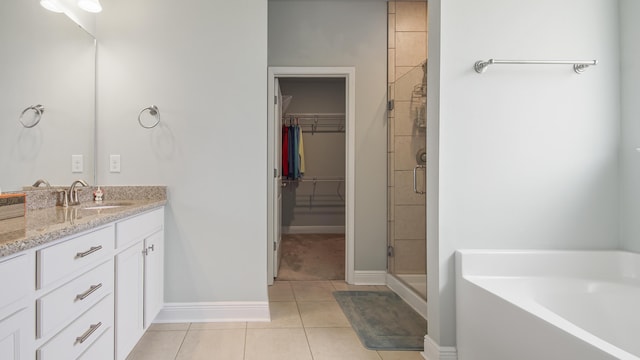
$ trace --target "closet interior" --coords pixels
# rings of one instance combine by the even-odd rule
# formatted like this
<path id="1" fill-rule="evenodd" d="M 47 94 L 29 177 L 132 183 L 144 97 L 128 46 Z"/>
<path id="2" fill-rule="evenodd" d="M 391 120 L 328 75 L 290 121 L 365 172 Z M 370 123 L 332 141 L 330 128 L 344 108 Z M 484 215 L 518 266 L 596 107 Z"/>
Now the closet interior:
<path id="1" fill-rule="evenodd" d="M 278 78 L 283 100 L 282 123 L 282 193 L 281 213 L 282 253 L 277 280 L 345 280 L 345 87 L 345 78 Z"/>

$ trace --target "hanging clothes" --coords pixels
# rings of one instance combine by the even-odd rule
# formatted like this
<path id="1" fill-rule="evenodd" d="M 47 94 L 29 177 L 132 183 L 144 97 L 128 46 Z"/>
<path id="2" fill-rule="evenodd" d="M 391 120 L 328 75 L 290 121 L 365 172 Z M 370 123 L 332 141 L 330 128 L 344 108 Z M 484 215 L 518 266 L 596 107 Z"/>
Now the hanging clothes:
<path id="1" fill-rule="evenodd" d="M 300 176 L 303 176 L 305 172 L 305 162 L 304 151 L 303 136 L 302 129 L 298 126 L 299 139 L 298 154 L 300 161 L 300 165 L 299 170 L 300 172 Z"/>
<path id="2" fill-rule="evenodd" d="M 303 176 L 305 171 L 304 150 L 302 130 L 298 124 L 294 124 L 290 125 L 283 125 L 282 130 L 282 176 L 287 179 L 294 180 L 298 180 Z"/>
<path id="3" fill-rule="evenodd" d="M 300 127 L 297 125 L 293 125 L 294 146 L 292 155 L 294 164 L 294 177 L 292 177 L 296 180 L 300 178 L 300 159 L 299 155 L 300 133 Z"/>
<path id="4" fill-rule="evenodd" d="M 288 169 L 289 167 L 288 179 L 296 179 L 295 159 L 294 154 L 296 151 L 296 145 L 294 127 L 289 125 L 288 130 L 288 135 L 289 139 L 288 146 L 289 146 L 288 153 Z"/>
<path id="5" fill-rule="evenodd" d="M 288 178 L 289 172 L 288 160 L 289 156 L 288 149 L 289 151 L 289 132 L 287 126 L 283 125 L 282 128 L 282 157 L 281 164 L 282 178 Z"/>

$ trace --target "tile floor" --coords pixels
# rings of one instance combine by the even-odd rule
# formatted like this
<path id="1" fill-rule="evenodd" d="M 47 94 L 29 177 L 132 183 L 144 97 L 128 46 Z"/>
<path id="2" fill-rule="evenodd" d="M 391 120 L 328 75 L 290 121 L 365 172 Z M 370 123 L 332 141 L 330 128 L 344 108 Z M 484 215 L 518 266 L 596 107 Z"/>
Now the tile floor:
<path id="1" fill-rule="evenodd" d="M 364 348 L 331 293 L 337 290 L 389 290 L 384 286 L 351 286 L 342 281 L 299 281 L 293 282 L 279 281 L 268 288 L 272 322 L 205 323 L 153 324 L 130 354 L 127 360 L 217 360 L 273 360 L 424 360 L 419 352 L 395 351 L 372 351 Z"/>

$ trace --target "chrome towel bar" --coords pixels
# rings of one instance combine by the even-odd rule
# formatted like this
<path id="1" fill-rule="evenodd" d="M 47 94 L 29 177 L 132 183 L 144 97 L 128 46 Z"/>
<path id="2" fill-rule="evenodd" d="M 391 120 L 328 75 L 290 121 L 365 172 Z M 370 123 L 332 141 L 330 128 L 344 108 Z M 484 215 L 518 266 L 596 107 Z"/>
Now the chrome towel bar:
<path id="1" fill-rule="evenodd" d="M 593 66 L 598 64 L 598 60 L 504 60 L 490 59 L 486 61 L 480 60 L 474 63 L 474 68 L 477 73 L 483 73 L 489 65 L 500 64 L 514 64 L 533 65 L 537 65 L 541 64 L 545 65 L 549 64 L 554 65 L 558 64 L 561 65 L 573 65 L 573 68 L 576 73 L 580 74 L 586 70 L 589 66 Z"/>

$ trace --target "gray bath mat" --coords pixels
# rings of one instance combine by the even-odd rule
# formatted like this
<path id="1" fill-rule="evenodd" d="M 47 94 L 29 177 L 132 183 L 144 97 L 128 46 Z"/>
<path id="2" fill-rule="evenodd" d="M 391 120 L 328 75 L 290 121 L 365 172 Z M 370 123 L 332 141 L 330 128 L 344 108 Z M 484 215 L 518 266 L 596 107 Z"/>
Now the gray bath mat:
<path id="1" fill-rule="evenodd" d="M 340 306 L 365 347 L 371 350 L 399 350 L 422 351 L 427 327 L 427 322 L 395 293 L 386 291 L 338 291 L 333 293 Z"/>

